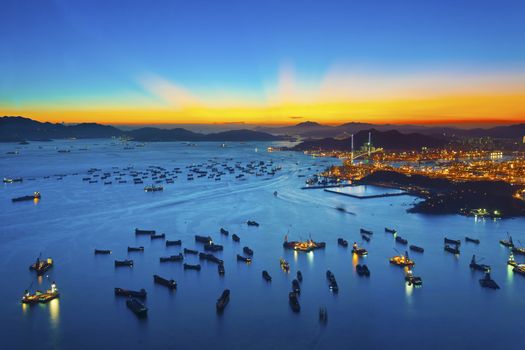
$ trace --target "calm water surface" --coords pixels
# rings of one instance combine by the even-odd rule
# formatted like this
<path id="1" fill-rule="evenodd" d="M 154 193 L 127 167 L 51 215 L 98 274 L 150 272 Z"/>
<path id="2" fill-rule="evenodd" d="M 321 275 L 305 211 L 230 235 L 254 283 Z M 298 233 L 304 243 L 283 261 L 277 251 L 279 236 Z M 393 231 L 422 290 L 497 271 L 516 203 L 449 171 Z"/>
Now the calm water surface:
<path id="1" fill-rule="evenodd" d="M 525 244 L 525 219 L 486 221 L 456 216 L 429 216 L 405 213 L 415 198 L 408 196 L 361 200 L 317 190 L 300 190 L 304 177 L 337 160 L 311 158 L 299 153 L 266 153 L 267 144 L 231 144 L 225 149 L 214 143 L 201 143 L 192 148 L 180 143 L 147 144 L 144 148 L 126 149 L 107 140 L 36 142 L 29 145 L 0 144 L 0 176 L 25 178 L 23 184 L 2 184 L 0 194 L 0 310 L 0 336 L 6 349 L 146 349 L 185 347 L 193 349 L 311 349 L 386 348 L 463 349 L 512 347 L 522 342 L 525 304 L 525 277 L 513 274 L 506 264 L 508 251 L 497 243 L 509 233 Z M 202 250 L 194 241 L 194 234 L 211 235 L 225 250 L 217 254 L 225 261 L 226 276 L 220 278 L 215 264 L 204 264 L 201 272 L 183 271 L 181 263 L 160 264 L 158 257 L 179 253 L 181 247 L 166 248 L 163 241 L 150 241 L 148 237 L 135 237 L 135 227 L 165 232 L 168 239 L 181 239 L 184 247 Z M 88 183 L 81 181 L 90 167 L 112 172 L 112 167 L 144 169 L 151 165 L 184 170 L 173 184 L 165 184 L 163 193 L 144 193 L 143 185 Z M 244 182 L 225 174 L 220 182 L 204 177 L 187 182 L 185 166 L 213 159 L 229 162 L 272 161 L 283 169 L 273 177 L 248 177 Z M 411 254 L 416 261 L 415 274 L 423 277 L 424 287 L 415 289 L 406 286 L 402 270 L 389 264 L 388 258 L 405 249 L 395 243 L 391 234 L 384 233 L 384 226 L 395 228 L 411 243 L 425 247 L 425 254 Z M 347 249 L 336 246 L 338 236 L 361 243 L 360 227 L 375 231 L 370 243 L 362 243 L 369 251 L 368 257 L 358 259 L 370 266 L 371 278 L 357 277 L 354 266 L 360 261 Z M 113 297 L 114 286 L 132 289 L 147 289 L 148 320 L 139 320 L 126 308 L 125 299 Z M 19 303 L 24 289 L 47 288 L 52 280 L 56 281 L 62 296 L 49 304 L 24 307 Z M 306 254 L 282 250 L 282 240 L 288 231 L 290 239 L 309 238 L 327 242 L 327 249 Z M 478 282 L 481 274 L 470 270 L 468 266 L 472 253 L 483 259 L 483 263 L 492 265 L 492 275 L 502 288 L 497 291 L 481 289 Z M 288 303 L 288 292 L 297 269 L 303 272 L 300 314 L 293 314 Z M 463 240 L 465 235 L 480 238 L 481 245 L 462 244 L 459 258 L 443 252 L 443 236 Z M 55 266 L 40 281 L 27 268 L 39 254 L 55 259 Z M 135 267 L 114 269 L 114 259 L 128 258 L 127 246 L 145 246 L 144 254 L 131 253 Z M 222 317 L 216 314 L 215 303 L 224 288 L 231 289 L 231 300 Z M 176 279 L 179 288 L 173 292 L 153 283 L 153 273 Z M 236 262 L 236 256 L 246 244 L 255 251 L 251 265 Z M 35 192 L 42 192 L 41 202 L 11 203 L 11 198 Z M 336 275 L 340 290 L 336 296 L 330 292 L 325 275 L 328 268 Z M 221 226 L 242 237 L 240 244 L 218 234 Z M 328 324 L 318 323 L 319 306 L 328 308 Z M 280 257 L 290 261 L 291 274 L 279 270 Z M 111 256 L 94 256 L 93 248 L 112 249 Z M 265 268 L 274 279 L 266 284 L 260 273 Z M 247 219 L 261 223 L 259 228 L 246 226 Z M 198 263 L 197 257 L 188 256 L 188 263 Z M 57 149 L 71 149 L 71 153 L 57 153 Z M 335 209 L 343 205 L 350 214 Z M 18 148 L 19 155 L 5 154 Z M 56 174 L 69 174 L 59 181 Z"/>

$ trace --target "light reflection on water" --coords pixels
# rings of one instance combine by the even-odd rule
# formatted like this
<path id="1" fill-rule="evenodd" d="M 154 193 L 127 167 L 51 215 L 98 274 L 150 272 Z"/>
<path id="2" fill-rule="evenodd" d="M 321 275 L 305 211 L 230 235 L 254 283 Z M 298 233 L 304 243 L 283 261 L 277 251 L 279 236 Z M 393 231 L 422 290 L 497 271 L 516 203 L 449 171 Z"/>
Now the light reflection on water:
<path id="1" fill-rule="evenodd" d="M 54 329 L 58 329 L 59 324 L 60 308 L 60 303 L 59 298 L 57 298 L 52 300 L 46 305 L 48 308 L 50 319 L 50 323 L 52 328 Z"/>
<path id="2" fill-rule="evenodd" d="M 513 270 L 513 266 L 507 264 L 507 274 L 506 272 L 507 280 L 509 285 L 512 285 L 513 281 L 514 274 Z"/>

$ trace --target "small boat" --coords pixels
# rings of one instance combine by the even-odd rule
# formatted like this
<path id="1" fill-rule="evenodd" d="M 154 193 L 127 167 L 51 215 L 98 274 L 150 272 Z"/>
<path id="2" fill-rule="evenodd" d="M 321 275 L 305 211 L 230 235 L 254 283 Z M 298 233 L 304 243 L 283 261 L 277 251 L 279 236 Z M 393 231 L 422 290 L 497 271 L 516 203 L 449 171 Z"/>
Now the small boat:
<path id="1" fill-rule="evenodd" d="M 259 227 L 259 223 L 256 223 L 258 222 L 252 220 L 248 220 L 247 223 L 248 227 L 249 226 Z"/>
<path id="2" fill-rule="evenodd" d="M 342 238 L 338 238 L 337 243 L 338 241 L 338 245 L 345 247 L 349 246 L 348 245 L 348 241 Z"/>
<path id="3" fill-rule="evenodd" d="M 39 192 L 35 192 L 31 195 L 28 195 L 20 197 L 12 198 L 12 202 L 29 201 L 38 200 L 41 198 L 41 194 Z"/>
<path id="4" fill-rule="evenodd" d="M 232 236 L 233 241 L 238 242 L 240 241 L 240 239 L 238 235 L 234 234 Z"/>
<path id="5" fill-rule="evenodd" d="M 408 241 L 400 236 L 396 236 L 395 239 L 396 242 L 403 245 L 407 245 Z"/>
<path id="6" fill-rule="evenodd" d="M 398 232 L 394 229 L 388 228 L 385 227 L 385 232 L 388 233 L 394 234 Z"/>
<path id="7" fill-rule="evenodd" d="M 230 296 L 230 291 L 229 289 L 225 289 L 217 301 L 216 306 L 217 312 L 222 312 L 229 302 Z"/>
<path id="8" fill-rule="evenodd" d="M 372 235 L 373 233 L 372 231 L 361 228 L 360 231 L 361 234 Z"/>
<path id="9" fill-rule="evenodd" d="M 152 186 L 148 186 L 144 187 L 144 191 L 147 192 L 156 192 L 163 191 L 163 186 L 158 185 L 160 186 L 150 185 Z"/>
<path id="10" fill-rule="evenodd" d="M 177 284 L 175 280 L 173 279 L 169 279 L 169 280 L 158 275 L 154 275 L 153 277 L 154 279 L 154 283 L 162 285 L 167 287 L 173 290 L 177 288 Z"/>
<path id="11" fill-rule="evenodd" d="M 525 276 L 525 264 L 519 264 L 515 266 L 514 265 L 513 272 L 514 272 L 523 276 Z"/>
<path id="12" fill-rule="evenodd" d="M 249 257 L 245 257 L 238 254 L 237 255 L 237 261 L 241 261 L 247 263 L 251 263 L 252 259 Z"/>
<path id="13" fill-rule="evenodd" d="M 214 251 L 212 252 L 221 251 L 223 250 L 223 246 L 218 244 L 210 243 L 204 245 L 204 250 L 209 251 Z"/>
<path id="14" fill-rule="evenodd" d="M 300 285 L 298 280 L 296 279 L 295 278 L 292 282 L 292 291 L 298 294 L 300 294 Z"/>
<path id="15" fill-rule="evenodd" d="M 135 230 L 135 234 L 138 235 L 153 235 L 157 232 L 154 230 L 144 230 L 136 228 Z"/>
<path id="16" fill-rule="evenodd" d="M 412 252 L 413 251 L 417 252 L 422 253 L 424 252 L 424 248 L 414 245 L 410 245 L 409 248 Z"/>
<path id="17" fill-rule="evenodd" d="M 229 231 L 224 229 L 225 228 L 220 228 L 220 234 L 227 236 L 229 235 Z"/>
<path id="18" fill-rule="evenodd" d="M 262 271 L 262 276 L 267 282 L 271 282 L 272 280 L 272 278 L 266 270 Z"/>
<path id="19" fill-rule="evenodd" d="M 389 259 L 390 263 L 397 266 L 404 267 L 410 267 L 415 265 L 415 262 L 409 258 L 408 252 L 405 252 L 405 255 L 403 255 L 395 256 Z"/>
<path id="20" fill-rule="evenodd" d="M 414 276 L 412 271 L 411 269 L 407 269 L 405 277 L 405 280 L 409 286 L 421 286 L 423 282 L 422 283 L 422 278 L 417 276 Z"/>
<path id="21" fill-rule="evenodd" d="M 298 270 L 296 274 L 297 278 L 298 281 L 301 282 L 303 281 L 303 277 L 301 271 Z"/>
<path id="22" fill-rule="evenodd" d="M 324 323 L 323 324 L 327 323 L 328 318 L 327 311 L 326 307 L 320 307 L 319 312 L 319 319 L 320 323 Z"/>
<path id="23" fill-rule="evenodd" d="M 460 251 L 458 247 L 456 246 L 454 247 L 450 245 L 446 244 L 445 243 L 444 250 L 446 251 L 453 254 L 458 255 L 460 254 Z"/>
<path id="24" fill-rule="evenodd" d="M 183 267 L 185 271 L 186 270 L 195 270 L 200 271 L 201 269 L 201 265 L 199 264 L 190 264 L 184 263 Z"/>
<path id="25" fill-rule="evenodd" d="M 221 277 L 222 276 L 225 274 L 225 270 L 224 265 L 225 264 L 221 263 L 219 264 L 218 265 L 218 273 Z"/>
<path id="26" fill-rule="evenodd" d="M 150 236 L 151 240 L 158 239 L 165 239 L 165 234 L 163 233 L 161 234 L 154 234 Z"/>
<path id="27" fill-rule="evenodd" d="M 485 274 L 483 278 L 479 280 L 480 285 L 485 288 L 495 289 L 499 289 L 500 288 L 498 284 L 493 280 L 491 279 L 490 272 L 485 272 Z"/>
<path id="28" fill-rule="evenodd" d="M 138 291 L 122 289 L 123 288 L 114 288 L 114 294 L 117 296 L 132 297 L 144 299 L 146 298 L 147 294 L 146 290 L 142 288 Z"/>
<path id="29" fill-rule="evenodd" d="M 368 253 L 366 249 L 364 248 L 358 247 L 357 243 L 355 242 L 354 241 L 352 252 L 360 256 L 366 256 Z"/>
<path id="30" fill-rule="evenodd" d="M 183 250 L 184 254 L 188 254 L 197 255 L 198 253 L 198 251 L 197 250 L 187 249 L 189 248 L 184 248 Z"/>
<path id="31" fill-rule="evenodd" d="M 514 247 L 514 242 L 513 244 L 512 235 L 511 237 L 510 235 L 508 240 L 502 240 L 498 241 L 501 242 L 499 243 L 505 246 L 510 248 Z"/>
<path id="32" fill-rule="evenodd" d="M 327 270 L 326 275 L 329 282 L 329 287 L 330 289 L 333 293 L 337 293 L 338 291 L 338 285 L 334 275 L 333 274 L 330 270 Z"/>
<path id="33" fill-rule="evenodd" d="M 165 243 L 166 246 L 181 246 L 182 243 L 181 240 L 166 240 Z"/>
<path id="34" fill-rule="evenodd" d="M 290 266 L 289 268 L 289 263 L 285 260 L 281 258 L 280 261 L 280 265 L 283 270 L 283 271 L 288 272 L 289 272 Z"/>
<path id="35" fill-rule="evenodd" d="M 253 256 L 253 250 L 246 246 L 243 249 L 243 251 L 246 255 Z"/>
<path id="36" fill-rule="evenodd" d="M 476 244 L 480 244 L 480 240 L 478 239 L 473 238 L 466 236 L 465 239 L 466 242 L 474 243 Z"/>
<path id="37" fill-rule="evenodd" d="M 183 261 L 184 258 L 182 253 L 180 253 L 176 255 L 172 255 L 168 257 L 160 257 L 160 259 L 159 259 L 161 263 L 166 262 L 179 262 Z"/>
<path id="38" fill-rule="evenodd" d="M 59 297 L 59 293 L 54 280 L 51 284 L 51 288 L 44 293 L 38 290 L 32 295 L 27 289 L 24 293 L 24 295 L 21 300 L 22 303 L 27 304 L 46 303 L 50 301 Z"/>
<path id="39" fill-rule="evenodd" d="M 361 236 L 363 240 L 364 240 L 368 242 L 370 241 L 370 237 L 368 235 L 362 234 Z"/>
<path id="40" fill-rule="evenodd" d="M 212 238 L 209 236 L 203 236 L 195 235 L 195 241 L 201 243 L 210 244 L 212 242 Z"/>
<path id="41" fill-rule="evenodd" d="M 289 295 L 289 303 L 293 311 L 297 313 L 300 312 L 300 305 L 297 297 L 297 293 L 293 292 L 290 292 Z"/>
<path id="42" fill-rule="evenodd" d="M 147 313 L 148 309 L 139 301 L 133 298 L 126 301 L 126 304 L 129 309 L 137 315 L 137 316 L 142 318 L 147 317 Z"/>
<path id="43" fill-rule="evenodd" d="M 23 179 L 21 178 L 3 178 L 3 182 L 6 183 L 18 183 L 16 182 L 20 183 L 23 182 Z"/>
<path id="44" fill-rule="evenodd" d="M 105 255 L 113 253 L 111 251 L 111 250 L 95 249 L 94 252 L 95 255 Z"/>
<path id="45" fill-rule="evenodd" d="M 479 264 L 476 262 L 476 258 L 474 254 L 469 265 L 471 269 L 486 272 L 490 272 L 490 266 L 488 265 L 483 264 Z"/>
<path id="46" fill-rule="evenodd" d="M 523 255 L 525 255 L 525 247 L 521 247 L 513 246 L 511 249 L 514 254 Z"/>
<path id="47" fill-rule="evenodd" d="M 129 247 L 128 245 L 127 251 L 130 252 L 144 252 L 144 248 L 143 246 L 137 247 Z"/>
<path id="48" fill-rule="evenodd" d="M 444 243 L 447 244 L 453 244 L 457 246 L 458 246 L 462 243 L 461 242 L 460 240 L 456 240 L 450 239 L 446 237 L 444 239 Z"/>
<path id="49" fill-rule="evenodd" d="M 357 265 L 356 266 L 356 271 L 359 276 L 363 276 L 370 277 L 370 272 L 366 264 L 361 265 L 359 264 Z"/>
<path id="50" fill-rule="evenodd" d="M 115 260 L 114 265 L 115 263 L 115 267 L 120 267 L 124 266 L 129 267 L 133 267 L 133 260 Z"/>
<path id="51" fill-rule="evenodd" d="M 38 276 L 41 276 L 48 270 L 53 266 L 53 259 L 49 258 L 45 260 L 40 260 L 40 257 L 37 257 L 36 261 L 34 264 L 30 265 L 29 269 L 36 272 Z"/>

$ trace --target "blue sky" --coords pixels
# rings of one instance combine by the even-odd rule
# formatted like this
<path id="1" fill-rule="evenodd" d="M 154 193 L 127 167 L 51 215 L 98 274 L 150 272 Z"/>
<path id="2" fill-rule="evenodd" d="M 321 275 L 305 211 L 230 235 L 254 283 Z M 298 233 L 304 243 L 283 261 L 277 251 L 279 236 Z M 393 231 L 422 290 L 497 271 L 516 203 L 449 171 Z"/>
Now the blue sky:
<path id="1" fill-rule="evenodd" d="M 75 105 L 95 103 L 106 98 L 124 99 L 128 96 L 153 97 L 141 83 L 141 77 L 152 74 L 177 83 L 194 92 L 225 90 L 257 97 L 267 86 L 276 83 L 282 65 L 292 65 L 294 72 L 305 80 L 319 79 L 333 66 L 353 67 L 362 71 L 389 72 L 438 71 L 452 69 L 476 72 L 520 71 L 525 65 L 525 1 L 241 1 L 73 1 L 61 0 L 49 1 L 1 0 L 2 24 L 0 28 L 0 107 L 16 107 L 70 101 Z"/>

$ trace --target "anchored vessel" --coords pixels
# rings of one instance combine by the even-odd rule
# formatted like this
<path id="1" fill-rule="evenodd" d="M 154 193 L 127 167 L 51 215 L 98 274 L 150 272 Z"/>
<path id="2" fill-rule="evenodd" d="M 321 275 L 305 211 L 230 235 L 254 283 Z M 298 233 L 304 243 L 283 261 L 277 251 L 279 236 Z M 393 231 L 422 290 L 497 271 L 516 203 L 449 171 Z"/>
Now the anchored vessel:
<path id="1" fill-rule="evenodd" d="M 45 260 L 40 260 L 40 257 L 37 257 L 36 261 L 34 264 L 30 265 L 29 269 L 33 271 L 36 271 L 37 275 L 40 276 L 42 275 L 49 269 L 53 266 L 53 259 L 49 258 Z"/>
<path id="2" fill-rule="evenodd" d="M 147 295 L 147 294 L 146 290 L 142 288 L 138 291 L 131 290 L 127 290 L 122 288 L 115 288 L 113 293 L 117 296 L 131 297 L 145 299 Z"/>
<path id="3" fill-rule="evenodd" d="M 137 316 L 142 318 L 147 317 L 147 313 L 148 309 L 139 301 L 137 299 L 131 298 L 126 301 L 126 304 L 129 309 L 137 315 Z"/>
<path id="4" fill-rule="evenodd" d="M 415 265 L 415 262 L 409 258 L 408 252 L 405 252 L 405 255 L 393 256 L 395 257 L 390 258 L 390 263 L 397 266 L 404 267 L 408 266 L 410 267 Z"/>
<path id="5" fill-rule="evenodd" d="M 230 291 L 229 289 L 225 289 L 218 300 L 217 301 L 216 306 L 217 312 L 221 313 L 227 305 L 229 301 L 230 295 Z"/>
<path id="6" fill-rule="evenodd" d="M 173 279 L 169 279 L 169 280 L 158 275 L 155 275 L 153 276 L 155 284 L 159 284 L 167 287 L 172 290 L 177 288 L 177 284 L 175 280 Z"/>
<path id="7" fill-rule="evenodd" d="M 35 192 L 31 195 L 29 195 L 13 198 L 12 197 L 12 202 L 29 201 L 31 201 L 37 199 L 37 200 L 41 198 L 41 194 L 39 192 Z"/>
<path id="8" fill-rule="evenodd" d="M 44 293 L 38 290 L 32 295 L 27 289 L 24 294 L 21 300 L 22 303 L 27 304 L 46 303 L 54 299 L 59 297 L 59 293 L 55 282 L 53 281 L 50 289 L 45 292 Z"/>

